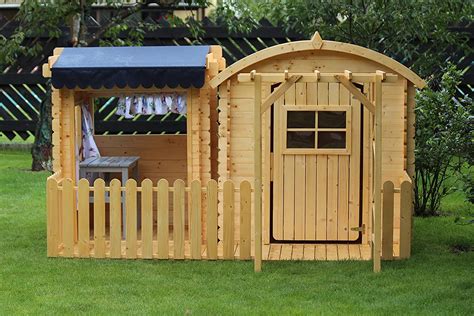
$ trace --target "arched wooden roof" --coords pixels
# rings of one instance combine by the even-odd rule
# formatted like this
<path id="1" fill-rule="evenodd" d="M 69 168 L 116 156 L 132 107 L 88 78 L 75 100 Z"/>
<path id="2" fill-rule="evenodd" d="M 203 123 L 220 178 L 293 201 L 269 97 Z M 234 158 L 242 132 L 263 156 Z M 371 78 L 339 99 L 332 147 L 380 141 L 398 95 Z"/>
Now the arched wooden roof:
<path id="1" fill-rule="evenodd" d="M 210 85 L 213 89 L 226 80 L 249 66 L 276 56 L 289 53 L 313 50 L 320 50 L 340 52 L 350 54 L 371 60 L 388 67 L 414 84 L 419 88 L 425 87 L 426 83 L 415 73 L 405 66 L 395 60 L 375 51 L 359 46 L 351 44 L 332 41 L 322 40 L 318 32 L 316 32 L 311 40 L 298 41 L 286 43 L 270 47 L 257 52 L 246 57 L 226 68 L 210 81 Z"/>

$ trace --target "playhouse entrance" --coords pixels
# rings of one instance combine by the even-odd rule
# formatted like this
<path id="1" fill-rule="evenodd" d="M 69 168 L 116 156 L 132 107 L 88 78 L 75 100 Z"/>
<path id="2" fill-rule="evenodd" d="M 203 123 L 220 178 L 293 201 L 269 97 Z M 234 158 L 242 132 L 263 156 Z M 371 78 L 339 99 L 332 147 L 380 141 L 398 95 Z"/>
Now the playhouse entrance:
<path id="1" fill-rule="evenodd" d="M 361 146 L 361 103 L 351 98 L 349 91 L 339 83 L 296 83 L 273 105 L 273 156 L 274 160 L 273 177 L 273 197 L 271 229 L 272 241 L 331 242 L 356 242 L 360 240 L 359 228 L 361 220 L 360 204 Z"/>

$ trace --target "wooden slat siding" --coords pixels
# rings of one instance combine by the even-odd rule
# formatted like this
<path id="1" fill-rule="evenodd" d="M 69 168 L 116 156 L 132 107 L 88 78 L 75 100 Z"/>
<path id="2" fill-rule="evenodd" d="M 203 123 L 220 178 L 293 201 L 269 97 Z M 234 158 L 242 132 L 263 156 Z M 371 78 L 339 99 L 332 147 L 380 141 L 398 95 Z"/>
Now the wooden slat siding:
<path id="1" fill-rule="evenodd" d="M 349 249 L 348 244 L 338 244 L 337 246 L 338 260 L 349 260 L 350 258 Z"/>
<path id="2" fill-rule="evenodd" d="M 293 247 L 292 255 L 291 259 L 294 260 L 303 260 L 304 256 L 304 245 L 302 244 L 294 244 Z"/>
<path id="3" fill-rule="evenodd" d="M 128 179 L 125 186 L 126 192 L 126 228 L 126 258 L 131 259 L 137 258 L 137 182 L 133 179 Z"/>
<path id="4" fill-rule="evenodd" d="M 283 155 L 283 180 L 281 185 L 283 186 L 283 207 L 282 211 L 284 220 L 283 225 L 283 240 L 294 240 L 295 236 L 295 160 L 295 155 Z M 284 98 L 285 105 L 295 105 L 296 90 L 296 86 L 292 85 L 285 93 Z M 281 126 L 282 130 L 286 130 L 286 126 Z M 280 118 L 281 122 L 285 121 L 287 120 Z M 286 147 L 286 144 L 282 144 L 282 148 Z"/>
<path id="5" fill-rule="evenodd" d="M 325 246 L 327 247 L 326 248 L 327 254 L 326 260 L 331 261 L 339 260 L 338 259 L 338 251 L 337 246 L 339 245 L 333 244 L 329 244 Z"/>
<path id="6" fill-rule="evenodd" d="M 316 244 L 315 247 L 315 254 L 314 256 L 315 260 L 327 260 L 327 258 L 326 245 L 322 244 Z"/>
<path id="7" fill-rule="evenodd" d="M 360 245 L 358 244 L 350 244 L 348 245 L 349 251 L 349 256 L 350 260 L 361 260 Z"/>
<path id="8" fill-rule="evenodd" d="M 349 192 L 350 188 L 349 179 L 349 169 L 350 161 L 352 157 L 345 155 L 341 155 L 337 158 L 339 159 L 338 190 L 338 209 L 337 220 L 338 224 L 337 229 L 337 240 L 348 240 L 349 236 Z M 343 85 L 339 84 L 339 104 L 344 106 L 351 105 L 350 93 Z M 350 137 L 348 133 L 346 137 Z M 350 141 L 352 142 L 352 138 Z"/>
<path id="9" fill-rule="evenodd" d="M 173 231 L 174 253 L 174 259 L 184 259 L 184 250 L 185 228 L 185 185 L 184 181 L 179 179 L 174 182 L 173 203 Z"/>
<path id="10" fill-rule="evenodd" d="M 338 156 L 334 155 L 329 155 L 328 157 L 327 170 L 328 168 L 327 183 L 327 240 L 337 240 L 338 234 L 337 224 L 338 210 Z"/>
<path id="11" fill-rule="evenodd" d="M 295 170 L 294 168 L 295 176 L 295 186 L 294 190 L 295 194 L 295 233 L 294 240 L 305 240 L 306 216 L 306 209 L 305 205 L 306 199 L 306 159 L 307 155 L 295 155 Z M 306 89 L 306 83 L 295 83 L 295 104 L 300 105 L 307 105 L 306 100 L 307 96 Z"/>
<path id="12" fill-rule="evenodd" d="M 328 217 L 327 213 L 328 195 L 328 189 L 327 185 L 328 181 L 328 155 L 317 155 L 317 186 L 316 209 L 316 240 L 327 240 L 327 225 Z M 317 105 L 329 105 L 329 84 L 319 82 L 317 85 Z"/>
<path id="13" fill-rule="evenodd" d="M 262 235 L 264 244 L 269 244 L 270 240 L 270 220 L 271 204 L 270 184 L 273 178 L 271 174 L 273 166 L 273 154 L 271 154 L 272 139 L 271 134 L 271 116 L 272 106 L 262 114 L 262 141 L 263 171 L 262 178 L 263 184 L 262 186 L 263 190 L 262 194 L 263 212 L 263 228 Z M 271 85 L 267 84 L 262 87 L 262 99 L 266 99 L 271 93 Z"/>
<path id="14" fill-rule="evenodd" d="M 399 258 L 409 258 L 411 254 L 411 248 L 412 226 L 412 207 L 413 209 L 412 192 L 413 188 L 411 183 L 407 181 L 401 182 L 400 205 L 400 241 L 399 245 L 400 247 L 400 251 Z"/>
<path id="15" fill-rule="evenodd" d="M 223 255 L 224 259 L 234 259 L 234 185 L 231 180 L 227 180 L 224 183 L 223 191 L 224 189 L 223 212 L 224 222 L 223 226 L 224 234 L 224 251 Z"/>
<path id="16" fill-rule="evenodd" d="M 306 191 L 305 187 L 306 185 L 306 162 L 305 155 L 295 155 L 294 161 L 294 175 L 295 179 L 294 188 L 294 200 L 295 204 L 294 208 L 295 212 L 294 237 L 295 240 L 305 240 L 305 219 L 306 221 L 305 212 L 305 203 L 306 199 L 305 195 Z"/>
<path id="17" fill-rule="evenodd" d="M 389 260 L 393 259 L 393 233 L 394 221 L 393 223 L 394 215 L 394 185 L 392 181 L 387 181 L 383 184 L 382 215 L 382 259 Z"/>
<path id="18" fill-rule="evenodd" d="M 94 258 L 105 258 L 105 184 L 104 180 L 99 178 L 94 181 Z"/>
<path id="19" fill-rule="evenodd" d="M 216 180 L 210 180 L 207 185 L 207 220 L 206 218 L 207 226 L 207 234 L 206 238 L 207 252 L 207 259 L 213 260 L 217 259 L 218 226 L 217 222 L 218 210 L 218 186 Z"/>
<path id="20" fill-rule="evenodd" d="M 142 258 L 147 259 L 153 259 L 153 182 L 149 179 L 144 179 L 141 184 L 142 188 L 141 197 L 141 229 L 142 251 Z"/>
<path id="21" fill-rule="evenodd" d="M 158 259 L 168 259 L 169 253 L 169 244 L 168 240 L 169 236 L 169 182 L 165 179 L 160 179 L 157 184 L 157 242 L 158 246 L 157 255 Z"/>
<path id="22" fill-rule="evenodd" d="M 306 210 L 305 219 L 306 226 L 305 231 L 305 240 L 316 240 L 316 236 L 317 218 L 316 214 L 317 192 L 317 156 L 313 155 L 306 155 L 306 182 L 305 186 L 306 190 L 305 197 L 306 200 L 305 205 Z M 318 89 L 317 87 L 317 83 L 306 83 L 306 95 L 307 100 L 306 103 L 315 105 L 318 103 L 317 96 Z M 314 257 L 314 248 L 313 250 L 313 259 Z"/>
<path id="23" fill-rule="evenodd" d="M 60 212 L 58 194 L 59 196 L 58 185 L 58 181 L 52 178 L 48 178 L 47 183 L 47 253 L 48 257 L 53 257 L 58 256 L 59 236 L 59 230 L 63 228 L 59 226 L 59 222 Z"/>
<path id="24" fill-rule="evenodd" d="M 86 179 L 80 179 L 78 185 L 78 251 L 79 257 L 89 257 L 90 253 L 89 245 L 90 243 L 89 218 L 89 181 Z"/>
<path id="25" fill-rule="evenodd" d="M 315 258 L 315 245 L 307 244 L 305 244 L 304 247 L 304 251 L 303 260 L 314 260 Z"/>
<path id="26" fill-rule="evenodd" d="M 201 228 L 201 183 L 198 179 L 191 182 L 190 195 L 190 212 L 189 216 L 190 230 L 191 254 L 192 259 L 201 259 L 201 247 L 202 243 Z"/>
<path id="27" fill-rule="evenodd" d="M 350 229 L 353 227 L 358 227 L 360 219 L 360 181 L 361 177 L 360 166 L 360 144 L 361 122 L 361 102 L 353 98 L 351 99 L 352 106 L 352 118 L 350 135 L 351 133 L 351 151 L 349 171 L 349 218 L 348 229 L 349 240 L 356 240 L 359 236 L 360 232 Z"/>
<path id="28" fill-rule="evenodd" d="M 283 217 L 284 219 L 283 226 L 284 224 L 283 237 L 284 240 L 293 240 L 295 231 L 294 219 L 295 193 L 295 159 L 294 155 L 284 155 L 283 158 L 284 172 L 283 183 L 281 184 L 284 188 L 283 197 Z"/>
<path id="29" fill-rule="evenodd" d="M 284 220 L 283 202 L 284 190 L 284 184 L 276 185 L 278 183 L 278 179 L 284 179 L 283 162 L 282 155 L 279 154 L 283 145 L 281 135 L 281 112 L 280 108 L 284 103 L 284 98 L 282 97 L 275 102 L 274 107 L 274 125 L 273 129 L 274 141 L 274 166 L 273 175 L 274 183 L 273 188 L 274 192 L 273 197 L 273 224 L 272 222 L 273 228 L 271 233 L 276 240 L 283 240 Z"/>
<path id="30" fill-rule="evenodd" d="M 317 184 L 316 213 L 316 240 L 326 240 L 327 234 L 326 236 L 327 229 L 326 225 L 327 219 L 327 212 L 326 214 L 327 206 L 327 179 L 328 173 L 327 164 L 328 160 L 326 155 L 317 155 Z"/>
<path id="31" fill-rule="evenodd" d="M 239 243 L 240 251 L 239 255 L 241 260 L 246 260 L 250 259 L 251 251 L 251 184 L 247 181 L 243 181 L 240 185 L 240 241 Z"/>
<path id="32" fill-rule="evenodd" d="M 72 180 L 68 178 L 63 181 L 62 201 L 63 223 L 62 221 L 63 241 L 64 248 L 63 252 L 63 256 L 68 257 L 74 257 L 74 215 L 75 211 L 74 202 L 74 188 Z"/>
<path id="33" fill-rule="evenodd" d="M 110 243 L 110 258 L 121 258 L 122 231 L 122 201 L 121 182 L 117 179 L 113 179 L 110 183 Z"/>

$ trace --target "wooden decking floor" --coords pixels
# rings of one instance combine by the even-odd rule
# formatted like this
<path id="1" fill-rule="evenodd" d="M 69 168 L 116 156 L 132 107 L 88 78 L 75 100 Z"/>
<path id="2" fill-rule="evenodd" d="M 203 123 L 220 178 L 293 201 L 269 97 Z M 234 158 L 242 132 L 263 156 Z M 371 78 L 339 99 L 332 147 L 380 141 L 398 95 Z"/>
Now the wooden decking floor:
<path id="1" fill-rule="evenodd" d="M 263 245 L 262 256 L 262 260 L 309 260 L 324 261 L 347 260 L 371 260 L 371 250 L 369 245 L 353 244 L 271 244 L 269 245 Z M 190 242 L 185 240 L 185 259 L 191 259 Z M 234 257 L 229 260 L 241 260 L 240 255 L 238 242 L 236 242 L 234 252 Z M 169 241 L 169 259 L 174 259 L 174 246 L 173 241 Z M 223 254 L 223 244 L 218 242 L 218 259 L 224 259 Z M 158 246 L 157 241 L 153 241 L 153 259 L 157 259 Z M 206 245 L 202 245 L 201 260 L 207 260 L 207 252 Z M 137 241 L 137 254 L 136 258 L 142 258 L 141 241 Z M 105 254 L 105 258 L 110 258 L 110 243 L 106 240 Z M 121 258 L 127 259 L 125 241 L 122 241 L 122 247 Z M 89 257 L 96 257 L 94 251 L 94 241 L 90 241 L 90 248 Z M 74 247 L 74 257 L 80 257 L 77 243 Z M 63 249 L 59 248 L 59 256 L 63 256 Z M 253 260 L 253 252 L 251 256 Z"/>

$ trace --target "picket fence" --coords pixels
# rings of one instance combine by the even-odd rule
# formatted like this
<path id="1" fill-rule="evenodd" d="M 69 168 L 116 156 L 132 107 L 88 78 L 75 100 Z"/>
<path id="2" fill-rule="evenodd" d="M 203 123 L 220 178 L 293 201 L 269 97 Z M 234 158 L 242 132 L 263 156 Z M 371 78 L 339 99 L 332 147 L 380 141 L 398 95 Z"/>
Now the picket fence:
<path id="1" fill-rule="evenodd" d="M 71 179 L 58 179 L 58 175 L 54 175 L 47 179 L 47 204 L 48 214 L 47 249 L 49 257 L 75 257 L 145 259 L 229 259 L 250 260 L 252 250 L 251 221 L 251 184 L 247 181 L 242 181 L 237 189 L 233 181 L 228 180 L 219 188 L 216 180 L 209 180 L 204 187 L 199 180 L 192 181 L 187 188 L 183 180 L 176 180 L 171 187 L 166 179 L 160 179 L 155 187 L 150 179 L 143 180 L 140 187 L 135 180 L 129 178 L 124 187 L 118 179 L 113 179 L 107 187 L 103 179 L 96 179 L 91 187 L 87 179 L 81 179 L 75 187 Z M 122 206 L 125 206 L 125 234 L 122 234 Z M 240 210 L 237 220 L 235 209 L 236 196 L 239 200 Z M 218 195 L 222 191 L 222 204 L 218 205 Z M 218 216 L 223 216 L 221 228 L 218 223 Z M 110 212 L 106 219 L 106 204 Z M 240 224 L 236 233 L 236 222 Z M 156 230 L 153 224 L 156 218 Z M 218 238 L 218 229 L 222 234 Z M 220 207 L 222 214 L 217 214 Z M 170 226 L 170 215 L 173 221 Z"/>

